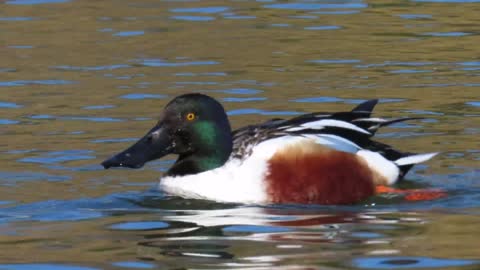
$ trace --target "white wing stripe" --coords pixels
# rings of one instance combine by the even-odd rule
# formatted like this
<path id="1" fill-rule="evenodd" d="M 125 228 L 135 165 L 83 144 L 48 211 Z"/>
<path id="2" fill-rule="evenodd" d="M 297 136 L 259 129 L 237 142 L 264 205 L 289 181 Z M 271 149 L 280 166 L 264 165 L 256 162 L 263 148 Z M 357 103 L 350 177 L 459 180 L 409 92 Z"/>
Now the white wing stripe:
<path id="1" fill-rule="evenodd" d="M 307 128 L 305 128 L 301 126 L 297 127 L 294 127 L 286 129 L 284 130 L 290 132 L 298 131 L 306 129 Z"/>
<path id="2" fill-rule="evenodd" d="M 355 119 L 351 122 L 367 122 L 380 123 L 384 123 L 388 121 L 386 119 L 378 118 L 358 118 L 360 119 Z"/>
<path id="3" fill-rule="evenodd" d="M 318 144 L 324 145 L 330 148 L 340 151 L 352 153 L 356 153 L 363 148 L 354 143 L 346 139 L 339 136 L 327 134 L 313 135 L 314 134 L 311 135 L 304 135 L 303 137 L 309 138 L 314 140 Z"/>
<path id="4" fill-rule="evenodd" d="M 369 134 L 372 134 L 366 130 L 359 127 L 353 124 L 344 121 L 329 119 L 324 119 L 320 120 L 306 123 L 301 125 L 301 127 L 315 129 L 322 129 L 326 127 L 336 127 L 348 129 L 357 131 L 358 132 L 371 135 Z"/>

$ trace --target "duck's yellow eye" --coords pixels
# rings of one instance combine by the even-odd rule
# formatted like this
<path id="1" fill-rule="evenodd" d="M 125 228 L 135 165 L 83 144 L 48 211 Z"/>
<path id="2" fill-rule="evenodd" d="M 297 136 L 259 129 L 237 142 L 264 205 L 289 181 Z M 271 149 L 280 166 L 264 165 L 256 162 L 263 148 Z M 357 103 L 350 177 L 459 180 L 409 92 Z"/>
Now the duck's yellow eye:
<path id="1" fill-rule="evenodd" d="M 197 116 L 193 113 L 189 113 L 186 115 L 186 119 L 189 121 L 191 121 L 195 119 L 196 117 Z"/>

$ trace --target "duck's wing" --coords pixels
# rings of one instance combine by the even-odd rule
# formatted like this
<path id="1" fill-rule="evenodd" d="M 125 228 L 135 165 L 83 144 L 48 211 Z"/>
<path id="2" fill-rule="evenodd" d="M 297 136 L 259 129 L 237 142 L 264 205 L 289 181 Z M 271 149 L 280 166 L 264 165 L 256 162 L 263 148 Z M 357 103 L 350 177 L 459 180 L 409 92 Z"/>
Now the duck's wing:
<path id="1" fill-rule="evenodd" d="M 361 124 L 354 124 L 353 121 L 359 119 L 369 119 L 372 111 L 378 100 L 369 100 L 359 105 L 349 112 L 338 112 L 334 113 L 326 112 L 319 112 L 301 115 L 290 119 L 279 119 L 281 118 L 272 119 L 260 124 L 246 126 L 232 132 L 233 142 L 233 152 L 232 156 L 237 158 L 246 157 L 250 154 L 253 147 L 261 142 L 283 136 L 300 136 L 333 135 L 362 144 L 366 140 L 374 134 L 367 130 L 377 123 L 365 122 L 358 122 Z"/>
<path id="2" fill-rule="evenodd" d="M 330 113 L 326 112 L 319 112 L 301 115 L 290 119 L 272 119 L 263 123 L 255 125 L 250 125 L 233 131 L 233 146 L 232 157 L 242 159 L 249 156 L 254 146 L 264 141 L 284 136 L 300 136 L 312 138 L 321 144 L 327 144 L 331 147 L 342 151 L 353 152 L 364 149 L 377 152 L 389 160 L 393 161 L 412 154 L 398 151 L 388 145 L 373 141 L 371 138 L 379 128 L 395 123 L 419 118 L 402 118 L 392 119 L 372 118 L 371 114 L 378 100 L 374 99 L 360 104 L 350 111 Z"/>

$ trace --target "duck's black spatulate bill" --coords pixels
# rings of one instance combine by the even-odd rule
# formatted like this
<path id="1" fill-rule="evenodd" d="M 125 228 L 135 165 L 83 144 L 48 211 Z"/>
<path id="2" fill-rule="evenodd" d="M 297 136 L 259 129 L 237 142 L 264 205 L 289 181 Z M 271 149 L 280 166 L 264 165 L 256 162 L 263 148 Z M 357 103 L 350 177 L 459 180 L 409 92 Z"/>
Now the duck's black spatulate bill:
<path id="1" fill-rule="evenodd" d="M 147 162 L 154 159 L 160 158 L 168 154 L 170 154 L 173 148 L 171 139 L 160 123 L 151 130 L 142 138 L 127 149 L 102 162 L 101 165 L 106 169 L 114 167 L 141 168 Z"/>

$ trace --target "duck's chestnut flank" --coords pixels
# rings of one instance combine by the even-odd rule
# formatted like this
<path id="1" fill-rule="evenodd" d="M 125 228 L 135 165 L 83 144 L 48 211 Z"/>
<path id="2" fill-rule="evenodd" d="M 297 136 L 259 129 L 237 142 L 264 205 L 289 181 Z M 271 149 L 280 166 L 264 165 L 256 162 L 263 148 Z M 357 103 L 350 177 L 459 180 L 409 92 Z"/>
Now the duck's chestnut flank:
<path id="1" fill-rule="evenodd" d="M 375 194 L 374 174 L 363 160 L 357 156 L 349 153 L 332 150 L 313 143 L 308 143 L 304 145 L 297 144 L 289 146 L 277 152 L 268 162 L 268 170 L 266 178 L 266 187 L 269 200 L 274 203 L 288 202 L 306 204 L 352 204 L 366 199 Z"/>

